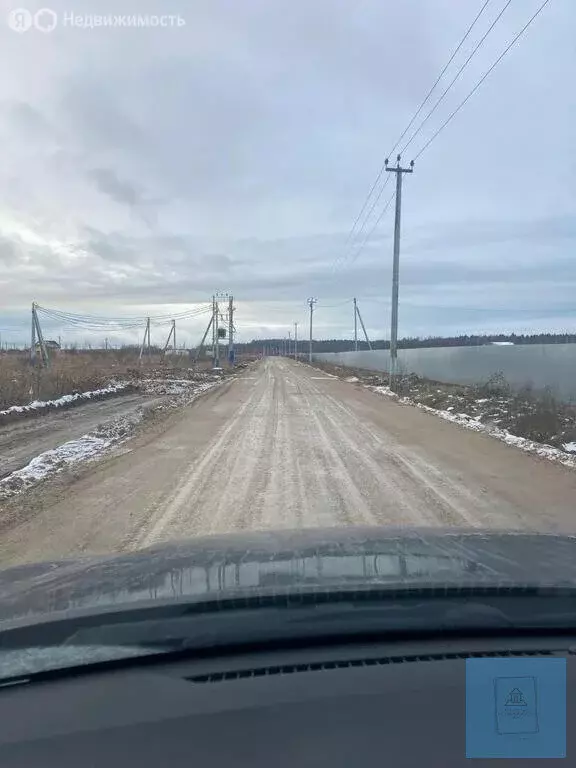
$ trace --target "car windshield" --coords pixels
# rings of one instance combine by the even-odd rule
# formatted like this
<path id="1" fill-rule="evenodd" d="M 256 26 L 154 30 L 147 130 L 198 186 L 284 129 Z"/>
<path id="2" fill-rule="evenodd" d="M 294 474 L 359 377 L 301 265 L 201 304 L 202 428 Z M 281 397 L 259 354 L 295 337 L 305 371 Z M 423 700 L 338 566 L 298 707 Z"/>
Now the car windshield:
<path id="1" fill-rule="evenodd" d="M 110 623 L 110 613 L 185 603 L 231 607 L 256 599 L 340 600 L 406 596 L 401 590 L 472 589 L 576 588 L 576 417 L 575 110 L 565 73 L 574 72 L 576 6 L 567 0 L 456 3 L 253 0 L 120 0 L 102 3 L 33 0 L 0 10 L 0 138 L 0 648 L 1 674 L 25 669 L 33 647 L 41 668 L 152 651 L 148 635 L 98 636 L 93 628 Z M 73 618 L 91 629 L 81 640 L 54 640 L 48 625 Z M 512 613 L 492 605 L 473 612 L 478 625 Z M 177 642 L 200 638 L 200 619 L 174 631 Z M 211 616 L 204 637 L 228 637 L 226 620 Z M 361 610 L 351 610 L 332 624 L 360 626 Z M 268 608 L 263 633 L 281 626 Z M 14 625 L 31 627 L 12 644 Z M 447 613 L 468 626 L 469 613 Z M 556 616 L 570 615 L 570 600 Z M 432 612 L 419 613 L 433 628 Z"/>

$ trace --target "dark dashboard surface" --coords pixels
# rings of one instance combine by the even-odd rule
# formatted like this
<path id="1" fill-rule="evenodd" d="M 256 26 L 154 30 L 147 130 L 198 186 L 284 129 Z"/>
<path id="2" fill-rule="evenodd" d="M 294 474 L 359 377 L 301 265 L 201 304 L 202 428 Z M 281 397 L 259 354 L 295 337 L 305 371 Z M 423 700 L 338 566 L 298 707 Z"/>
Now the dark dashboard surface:
<path id="1" fill-rule="evenodd" d="M 15 766 L 146 766 L 195 765 L 271 767 L 318 766 L 452 766 L 468 764 L 465 755 L 465 663 L 470 656 L 567 657 L 567 709 L 569 722 L 576 674 L 570 652 L 575 639 L 559 638 L 513 638 L 348 646 L 251 654 L 152 665 L 142 668 L 100 673 L 0 689 L 0 765 L 4 768 Z M 571 765 L 571 732 L 568 726 L 567 761 Z"/>

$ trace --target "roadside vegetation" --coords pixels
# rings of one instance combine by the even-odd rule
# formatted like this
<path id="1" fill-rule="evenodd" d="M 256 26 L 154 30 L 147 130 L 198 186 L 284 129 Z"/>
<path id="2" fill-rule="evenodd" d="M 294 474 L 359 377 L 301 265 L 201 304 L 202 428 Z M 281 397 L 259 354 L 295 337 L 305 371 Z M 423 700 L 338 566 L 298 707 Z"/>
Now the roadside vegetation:
<path id="1" fill-rule="evenodd" d="M 171 371 L 180 372 L 184 369 L 196 368 L 201 370 L 211 365 L 207 360 L 201 361 L 195 366 L 187 356 L 164 356 L 159 352 L 146 357 L 140 363 L 138 351 L 133 349 L 78 351 L 70 350 L 61 351 L 53 355 L 49 366 L 32 365 L 27 353 L 0 353 L 0 411 L 15 405 L 25 405 L 35 400 L 52 400 L 65 395 L 97 390 L 107 386 L 112 382 L 122 380 L 137 381 L 143 377 L 149 376 L 152 370 L 160 370 L 164 376 Z"/>
<path id="2" fill-rule="evenodd" d="M 406 373 L 398 375 L 393 394 L 417 404 L 458 416 L 462 415 L 487 426 L 505 430 L 510 434 L 572 453 L 576 453 L 576 405 L 559 401 L 551 390 L 536 390 L 529 384 L 518 390 L 512 388 L 501 373 L 495 373 L 486 380 L 472 386 L 436 382 L 415 375 Z M 356 379 L 363 384 L 377 387 L 388 386 L 387 376 L 372 371 L 315 363 L 315 366 L 348 380 Z"/>

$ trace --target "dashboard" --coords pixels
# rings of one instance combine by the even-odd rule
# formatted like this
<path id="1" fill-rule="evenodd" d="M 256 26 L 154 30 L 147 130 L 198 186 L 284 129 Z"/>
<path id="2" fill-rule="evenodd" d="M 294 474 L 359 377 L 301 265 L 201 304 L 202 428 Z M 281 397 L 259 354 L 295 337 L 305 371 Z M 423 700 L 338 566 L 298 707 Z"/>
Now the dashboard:
<path id="1" fill-rule="evenodd" d="M 568 637 L 510 637 L 342 645 L 221 655 L 217 658 L 198 658 L 68 676 L 58 679 L 0 688 L 0 765 L 4 768 L 31 766 L 74 768 L 81 766 L 250 766 L 254 768 L 389 766 L 439 766 L 445 767 L 469 765 L 466 756 L 466 660 L 472 658 L 566 658 L 567 712 L 574 712 L 576 642 Z M 571 730 L 567 728 L 567 763 L 576 765 Z"/>

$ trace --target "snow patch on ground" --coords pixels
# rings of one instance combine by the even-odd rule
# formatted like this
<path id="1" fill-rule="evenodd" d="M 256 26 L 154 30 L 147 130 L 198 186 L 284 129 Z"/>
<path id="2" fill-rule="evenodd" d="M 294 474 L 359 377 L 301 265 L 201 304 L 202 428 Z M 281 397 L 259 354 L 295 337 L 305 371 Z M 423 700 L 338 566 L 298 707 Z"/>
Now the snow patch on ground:
<path id="1" fill-rule="evenodd" d="M 403 404 L 414 406 L 433 415 L 477 432 L 482 432 L 494 437 L 508 444 L 550 460 L 557 462 L 576 470 L 576 456 L 567 455 L 566 451 L 576 453 L 576 443 L 569 443 L 564 445 L 564 451 L 558 449 L 551 446 L 514 435 L 506 430 L 489 423 L 482 423 L 478 417 L 474 417 L 464 413 L 454 413 L 449 410 L 444 410 L 433 408 L 404 397 L 400 397 L 386 386 L 373 386 L 367 385 L 368 389 L 379 394 L 390 397 Z"/>
<path id="2" fill-rule="evenodd" d="M 205 390 L 213 386 L 221 381 L 221 377 L 207 377 L 202 381 L 190 379 L 174 379 L 158 378 L 144 379 L 139 384 L 139 390 L 147 394 L 162 395 L 188 395 L 197 393 Z"/>
<path id="3" fill-rule="evenodd" d="M 65 395 L 55 400 L 43 401 L 34 401 L 27 405 L 23 406 L 15 405 L 0 411 L 0 416 L 16 413 L 22 413 L 49 408 L 57 408 L 68 405 L 77 401 L 88 400 L 98 397 L 114 394 L 124 389 L 128 386 L 128 382 L 121 382 L 101 389 L 85 392 Z"/>
<path id="4" fill-rule="evenodd" d="M 210 381 L 199 383 L 186 380 L 182 380 L 181 385 L 176 385 L 172 391 L 157 390 L 153 390 L 155 394 L 171 394 L 177 396 L 165 404 L 158 407 L 159 410 L 182 407 L 191 403 L 200 394 L 220 384 L 224 380 L 220 379 L 215 381 Z"/>
<path id="5" fill-rule="evenodd" d="M 129 439 L 133 434 L 136 427 L 142 420 L 146 412 L 145 407 L 141 407 L 129 417 L 121 417 L 99 427 L 95 430 L 77 439 L 68 441 L 53 449 L 44 452 L 33 459 L 24 467 L 11 473 L 0 481 L 0 499 L 7 498 L 24 491 L 37 482 L 79 463 L 99 458 L 108 451 Z M 189 405 L 198 395 L 217 385 L 220 381 L 213 381 L 200 383 L 183 379 L 179 384 L 186 384 L 181 391 L 160 393 L 179 395 L 152 410 L 161 410 Z"/>
<path id="6" fill-rule="evenodd" d="M 360 381 L 358 377 L 354 376 L 350 376 L 345 379 L 346 382 L 352 383 L 356 383 Z"/>
<path id="7" fill-rule="evenodd" d="M 0 498 L 6 498 L 22 491 L 39 481 L 51 475 L 59 472 L 75 464 L 98 457 L 113 446 L 129 438 L 136 425 L 141 421 L 144 414 L 144 409 L 140 409 L 130 418 L 122 417 L 100 427 L 94 431 L 74 440 L 68 441 L 53 449 L 44 452 L 33 459 L 24 467 L 15 471 L 0 481 Z"/>

